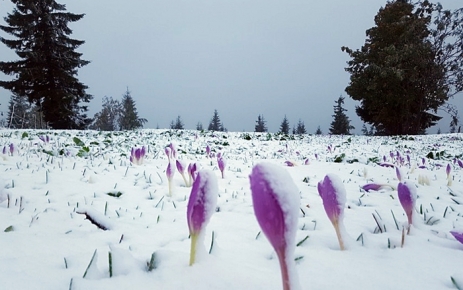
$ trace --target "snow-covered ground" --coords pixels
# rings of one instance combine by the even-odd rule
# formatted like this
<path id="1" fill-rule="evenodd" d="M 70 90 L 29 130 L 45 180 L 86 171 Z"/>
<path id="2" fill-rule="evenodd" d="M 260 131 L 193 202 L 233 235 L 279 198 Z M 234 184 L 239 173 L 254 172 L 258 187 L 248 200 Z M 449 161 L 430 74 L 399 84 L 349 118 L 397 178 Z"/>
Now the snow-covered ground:
<path id="1" fill-rule="evenodd" d="M 254 164 L 264 161 L 277 164 L 289 173 L 300 193 L 300 206 L 295 253 L 297 275 L 302 289 L 455 289 L 463 286 L 463 246 L 449 232 L 463 230 L 463 170 L 456 161 L 463 158 L 463 134 L 404 137 L 310 136 L 287 138 L 273 134 L 237 133 L 201 133 L 194 131 L 145 130 L 129 132 L 61 131 L 24 131 L 0 130 L 0 137 L 0 162 L 0 289 L 70 289 L 77 290 L 100 289 L 282 289 L 279 264 L 276 254 L 261 230 L 254 214 L 249 177 Z M 200 168 L 213 170 L 218 180 L 219 190 L 216 212 L 211 217 L 195 264 L 189 267 L 190 243 L 186 212 L 191 189 L 177 171 L 173 177 L 171 197 L 166 172 L 168 160 L 164 149 L 172 143 L 177 150 L 177 158 L 187 164 L 195 161 Z M 329 173 L 337 175 L 342 181 L 346 191 L 344 219 L 346 250 L 341 252 L 334 228 L 327 216 L 316 186 Z M 417 197 L 413 224 L 402 245 L 402 231 L 407 228 L 407 218 L 398 199 L 396 169 L 379 163 L 398 165 L 403 179 L 416 185 Z M 139 166 L 129 162 L 132 148 L 146 147 L 146 156 Z M 223 179 L 216 160 L 206 155 L 207 143 L 215 157 L 220 151 L 226 163 Z M 365 191 L 360 188 L 369 183 L 388 184 L 377 191 Z M 101 229 L 87 219 L 86 215 L 109 229 Z M 449 186 L 446 170 L 448 163 L 451 168 Z"/>

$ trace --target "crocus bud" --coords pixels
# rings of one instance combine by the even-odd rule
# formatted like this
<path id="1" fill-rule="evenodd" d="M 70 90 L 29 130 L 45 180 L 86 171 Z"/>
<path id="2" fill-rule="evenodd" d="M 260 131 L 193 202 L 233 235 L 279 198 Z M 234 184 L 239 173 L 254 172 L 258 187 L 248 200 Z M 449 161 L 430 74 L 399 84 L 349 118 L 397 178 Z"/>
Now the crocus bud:
<path id="1" fill-rule="evenodd" d="M 207 143 L 206 150 L 206 157 L 210 158 L 208 157 L 210 157 L 211 149 L 209 145 Z"/>
<path id="2" fill-rule="evenodd" d="M 2 154 L 5 154 L 3 155 L 7 154 L 7 150 L 6 146 L 4 146 L 2 152 Z"/>
<path id="3" fill-rule="evenodd" d="M 398 179 L 400 183 L 402 180 L 402 176 L 400 168 L 397 166 L 395 167 L 397 179 Z"/>
<path id="4" fill-rule="evenodd" d="M 461 243 L 463 244 L 463 232 L 459 231 L 450 231 L 450 232 L 455 238 L 456 239 Z"/>
<path id="5" fill-rule="evenodd" d="M 219 169 L 221 172 L 222 180 L 224 177 L 224 171 L 226 166 L 226 162 L 224 158 L 223 157 L 219 157 L 217 160 Z"/>
<path id="6" fill-rule="evenodd" d="M 178 171 L 181 175 L 185 183 L 185 187 L 186 186 L 188 187 L 189 185 L 186 179 L 185 174 L 185 166 L 184 162 L 180 160 L 176 160 L 176 166 Z"/>
<path id="7" fill-rule="evenodd" d="M 174 167 L 174 166 L 170 160 L 166 169 L 166 175 L 168 180 L 169 192 L 169 196 L 172 196 L 172 180 L 175 172 Z"/>
<path id="8" fill-rule="evenodd" d="M 195 181 L 197 174 L 198 168 L 196 163 L 190 163 L 188 167 L 188 171 L 190 180 L 190 184 Z"/>
<path id="9" fill-rule="evenodd" d="M 12 157 L 13 156 L 15 149 L 15 147 L 13 143 L 12 142 L 9 146 L 9 150 Z"/>
<path id="10" fill-rule="evenodd" d="M 171 157 L 175 159 L 177 158 L 177 152 L 176 147 L 174 143 L 170 143 L 170 146 L 169 144 L 171 151 Z"/>
<path id="11" fill-rule="evenodd" d="M 285 165 L 289 167 L 294 167 L 295 165 L 295 163 L 291 161 L 288 160 L 284 162 Z"/>
<path id="12" fill-rule="evenodd" d="M 310 163 L 310 161 L 307 157 L 304 161 L 304 165 L 309 165 Z"/>
<path id="13" fill-rule="evenodd" d="M 295 248 L 295 238 L 297 227 L 297 217 L 300 204 L 299 191 L 288 173 L 282 168 L 274 164 L 266 163 L 259 163 L 253 167 L 250 177 L 251 188 L 254 212 L 257 220 L 263 232 L 276 252 L 279 259 L 283 284 L 283 289 L 288 290 L 297 287 L 298 283 L 294 265 L 293 253 Z"/>
<path id="14" fill-rule="evenodd" d="M 450 174 L 451 172 L 451 165 L 449 164 L 447 164 L 446 171 L 447 179 L 448 183 L 447 181 L 447 186 L 451 186 L 452 184 L 452 178 Z"/>
<path id="15" fill-rule="evenodd" d="M 199 171 L 196 179 L 193 184 L 187 207 L 187 219 L 191 241 L 190 260 L 190 266 L 195 262 L 198 242 L 203 242 L 204 236 L 205 228 L 216 208 L 218 192 L 218 185 L 216 176 L 209 170 L 203 170 Z"/>
<path id="16" fill-rule="evenodd" d="M 170 160 L 170 159 L 172 156 L 172 151 L 170 147 L 165 147 L 164 151 L 169 160 Z"/>
<path id="17" fill-rule="evenodd" d="M 324 180 L 318 183 L 318 191 L 323 201 L 323 205 L 326 213 L 328 217 L 332 223 L 335 229 L 338 239 L 341 250 L 345 249 L 341 233 L 344 229 L 343 224 L 343 216 L 344 208 L 346 200 L 346 192 L 342 182 L 340 178 L 333 174 L 329 174 L 325 176 Z"/>
<path id="18" fill-rule="evenodd" d="M 417 196 L 416 192 L 416 188 L 413 184 L 405 182 L 404 183 L 400 182 L 398 185 L 398 197 L 401 204 L 407 216 L 408 220 L 408 234 L 410 231 L 410 226 L 412 225 L 413 219 L 413 212 L 415 205 Z"/>

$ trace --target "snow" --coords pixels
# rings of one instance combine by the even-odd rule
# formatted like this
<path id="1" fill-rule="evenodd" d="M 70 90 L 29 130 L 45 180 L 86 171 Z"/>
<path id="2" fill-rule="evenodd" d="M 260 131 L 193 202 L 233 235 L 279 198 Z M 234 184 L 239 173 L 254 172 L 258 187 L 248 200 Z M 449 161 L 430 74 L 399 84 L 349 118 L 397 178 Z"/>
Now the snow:
<path id="1" fill-rule="evenodd" d="M 300 197 L 297 226 L 295 254 L 301 289 L 455 289 L 451 278 L 463 285 L 463 246 L 449 232 L 463 230 L 463 170 L 457 163 L 463 156 L 463 134 L 398 137 L 330 136 L 307 136 L 284 140 L 272 134 L 268 142 L 266 134 L 249 133 L 251 140 L 245 140 L 245 133 L 148 130 L 125 132 L 0 130 L 0 148 L 14 144 L 14 154 L 0 154 L 0 231 L 0 289 L 196 289 L 282 289 L 278 259 L 267 239 L 259 234 L 260 228 L 253 212 L 249 176 L 254 165 L 264 161 L 284 168 L 297 188 Z M 199 170 L 206 169 L 216 175 L 218 184 L 217 208 L 204 233 L 205 256 L 190 267 L 188 263 L 190 247 L 186 210 L 191 187 L 186 187 L 180 174 L 174 175 L 172 182 L 173 189 L 171 198 L 165 173 L 168 161 L 163 149 L 171 143 L 175 143 L 177 158 L 187 163 L 195 162 Z M 318 182 L 331 172 L 339 177 L 346 191 L 346 203 L 343 222 L 351 242 L 345 251 L 340 251 L 335 231 L 325 212 L 317 188 Z M 414 226 L 401 247 L 402 230 L 407 224 L 407 219 L 398 199 L 397 190 L 386 187 L 377 191 L 364 192 L 360 187 L 369 183 L 398 185 L 395 167 L 381 167 L 379 161 L 398 166 L 389 153 L 398 151 L 403 156 L 410 156 L 411 164 L 399 165 L 403 182 L 415 183 L 417 197 L 414 212 Z M 206 157 L 206 144 L 210 144 L 211 153 L 223 152 L 227 157 L 227 173 L 222 180 L 217 162 Z M 134 166 L 129 162 L 131 147 L 147 147 L 143 164 Z M 90 211 L 112 226 L 105 231 L 92 224 L 79 210 Z M 82 278 L 96 249 L 98 257 L 88 277 Z M 154 252 L 157 268 L 149 272 L 146 266 Z M 452 186 L 447 186 L 446 163 L 451 165 Z M 440 160 L 426 158 L 429 153 L 445 151 Z M 72 140 L 78 138 L 90 149 L 88 153 Z M 39 135 L 50 135 L 50 143 L 45 143 L 39 139 Z M 109 252 L 112 257 L 113 276 L 109 277 Z M 284 164 L 289 159 L 296 165 L 290 168 Z M 310 165 L 302 165 L 306 159 L 310 159 Z M 373 214 L 377 217 L 381 230 L 373 218 Z M 10 195 L 10 204 L 5 199 L 5 194 Z M 3 232 L 12 225 L 13 231 Z"/>

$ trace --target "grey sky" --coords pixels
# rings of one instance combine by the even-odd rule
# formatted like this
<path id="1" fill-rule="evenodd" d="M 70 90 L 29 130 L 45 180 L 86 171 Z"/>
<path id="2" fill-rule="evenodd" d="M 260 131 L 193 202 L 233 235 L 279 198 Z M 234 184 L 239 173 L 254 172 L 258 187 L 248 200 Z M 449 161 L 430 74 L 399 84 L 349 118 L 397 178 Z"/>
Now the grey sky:
<path id="1" fill-rule="evenodd" d="M 198 121 L 206 128 L 216 108 L 226 128 L 231 131 L 253 131 L 257 115 L 264 114 L 270 132 L 277 131 L 285 113 L 292 127 L 301 118 L 310 134 L 314 132 L 319 124 L 326 134 L 332 119 L 334 101 L 341 95 L 345 96 L 348 113 L 358 134 L 363 124 L 355 113 L 355 103 L 344 91 L 350 76 L 344 70 L 349 56 L 340 49 L 343 45 L 357 50 L 364 44 L 366 30 L 374 25 L 374 16 L 387 0 L 313 1 L 305 0 L 287 1 L 265 0 L 154 0 L 123 1 L 117 0 L 60 0 L 70 12 L 87 14 L 83 19 L 71 25 L 74 32 L 71 37 L 87 41 L 78 50 L 90 64 L 79 70 L 79 79 L 90 88 L 87 92 L 95 96 L 90 105 L 90 117 L 100 110 L 102 98 L 107 95 L 120 99 L 128 86 L 136 102 L 139 116 L 148 119 L 147 128 L 166 128 L 179 114 L 188 129 L 194 129 Z M 6 112 L 10 93 L 0 88 L 0 111 Z M 4 17 L 14 7 L 9 1 L 0 0 L 0 17 Z M 0 44 L 1 59 L 16 59 L 15 53 Z M 440 1 L 446 9 L 458 8 L 457 0 Z M 447 117 L 438 127 L 447 133 L 449 121 Z M 462 96 L 457 105 L 463 109 Z M 437 127 L 428 131 L 437 132 Z M 10 38 L 1 31 L 2 36 Z"/>

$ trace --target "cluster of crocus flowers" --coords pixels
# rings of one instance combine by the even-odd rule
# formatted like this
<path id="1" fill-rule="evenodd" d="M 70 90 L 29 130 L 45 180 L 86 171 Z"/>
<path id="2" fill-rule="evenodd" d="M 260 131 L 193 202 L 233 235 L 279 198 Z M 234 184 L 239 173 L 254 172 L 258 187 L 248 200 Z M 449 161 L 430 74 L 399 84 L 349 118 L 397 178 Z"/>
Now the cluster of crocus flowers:
<path id="1" fill-rule="evenodd" d="M 416 188 L 413 183 L 405 182 L 400 182 L 398 185 L 398 197 L 401 204 L 404 210 L 408 220 L 408 226 L 407 233 L 411 232 L 410 231 L 410 228 L 413 222 L 413 213 L 417 197 Z"/>
<path id="2" fill-rule="evenodd" d="M 283 286 L 283 290 L 296 289 L 298 286 L 297 276 L 294 264 L 295 237 L 297 228 L 297 217 L 300 204 L 298 190 L 288 173 L 281 167 L 277 165 L 268 163 L 261 163 L 254 166 L 250 176 L 250 180 L 254 212 L 257 220 L 263 232 L 274 249 L 278 257 L 281 271 Z"/>
<path id="3" fill-rule="evenodd" d="M 50 138 L 49 135 L 39 135 L 38 138 L 46 144 L 48 144 L 50 142 Z"/>
<path id="4" fill-rule="evenodd" d="M 8 146 L 5 145 L 2 150 L 2 154 L 6 155 L 8 154 L 12 156 L 14 155 L 14 154 L 17 150 L 14 144 L 15 143 L 10 143 L 10 145 Z"/>
<path id="5" fill-rule="evenodd" d="M 134 164 L 138 165 L 142 165 L 143 163 L 146 152 L 146 150 L 145 146 L 140 147 L 142 148 L 137 148 L 133 147 L 131 151 L 130 160 L 131 163 Z"/>
<path id="6" fill-rule="evenodd" d="M 193 265 L 196 261 L 198 249 L 198 244 L 202 243 L 204 239 L 205 229 L 210 219 L 216 208 L 218 192 L 218 183 L 215 174 L 209 170 L 203 170 L 199 171 L 193 184 L 187 207 L 187 219 L 191 242 L 190 257 L 189 266 Z"/>
<path id="7" fill-rule="evenodd" d="M 332 174 L 329 174 L 325 176 L 324 180 L 318 183 L 318 191 L 323 201 L 323 205 L 326 213 L 331 222 L 334 226 L 340 247 L 341 251 L 345 249 L 342 233 L 344 230 L 343 219 L 343 215 L 346 199 L 346 192 L 342 182 L 340 178 L 336 175 Z"/>

